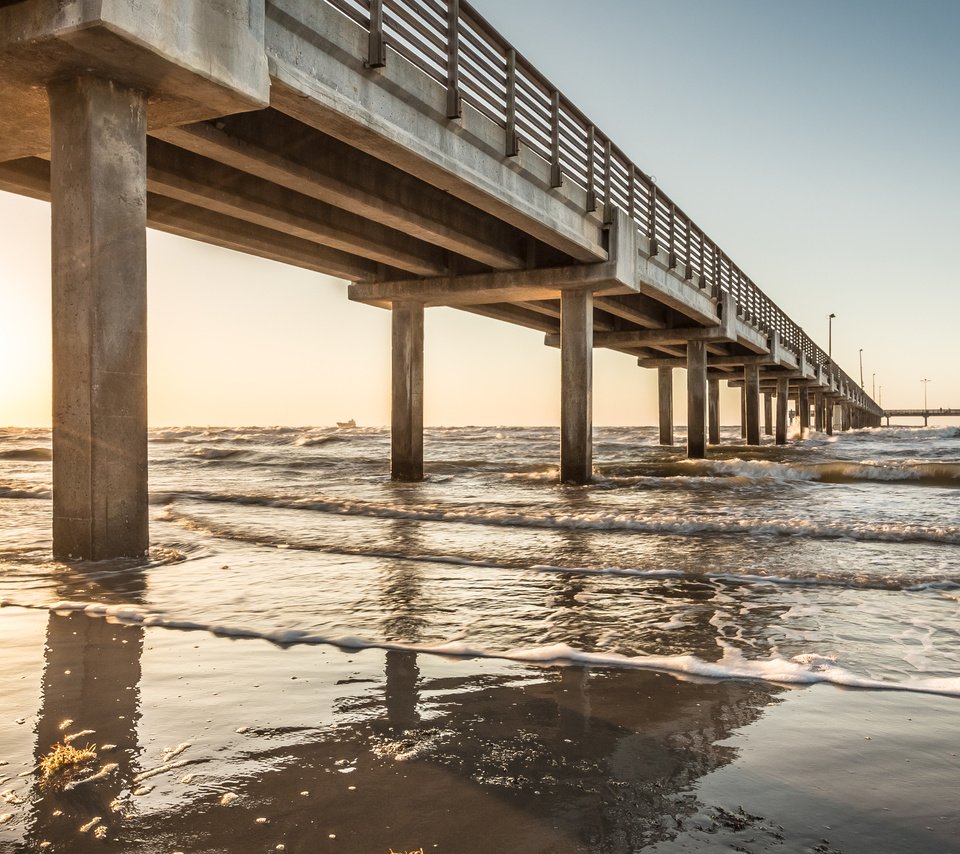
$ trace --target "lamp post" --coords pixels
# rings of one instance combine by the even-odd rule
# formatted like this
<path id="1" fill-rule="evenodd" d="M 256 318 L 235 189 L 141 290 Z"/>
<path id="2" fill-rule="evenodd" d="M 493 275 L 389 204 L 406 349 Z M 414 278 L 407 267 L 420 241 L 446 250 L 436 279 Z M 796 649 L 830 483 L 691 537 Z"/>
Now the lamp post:
<path id="1" fill-rule="evenodd" d="M 832 361 L 832 320 L 837 316 L 832 312 L 828 317 L 828 356 Z"/>
<path id="2" fill-rule="evenodd" d="M 860 348 L 859 351 L 860 373 L 860 385 L 862 390 L 864 388 L 863 367 L 863 360 L 862 356 L 863 352 L 863 348 Z"/>
<path id="3" fill-rule="evenodd" d="M 925 378 L 920 381 L 923 385 L 924 393 L 924 411 L 926 412 L 928 407 L 927 404 L 927 385 L 931 380 Z"/>
<path id="4" fill-rule="evenodd" d="M 872 392 L 871 397 L 876 399 L 876 372 L 873 372 L 872 377 Z"/>

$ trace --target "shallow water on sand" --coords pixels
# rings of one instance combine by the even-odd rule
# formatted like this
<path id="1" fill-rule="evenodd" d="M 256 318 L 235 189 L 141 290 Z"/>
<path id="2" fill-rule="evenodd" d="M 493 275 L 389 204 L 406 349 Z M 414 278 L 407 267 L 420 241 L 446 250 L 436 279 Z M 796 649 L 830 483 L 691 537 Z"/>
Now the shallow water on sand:
<path id="1" fill-rule="evenodd" d="M 651 428 L 599 428 L 595 437 L 596 482 L 584 488 L 556 484 L 556 430 L 465 428 L 426 431 L 427 481 L 395 485 L 386 478 L 390 435 L 380 429 L 160 429 L 151 433 L 152 554 L 150 566 L 60 564 L 49 560 L 49 435 L 44 431 L 0 430 L 0 677 L 8 688 L 0 708 L 0 850 L 80 850 L 84 847 L 152 851 L 578 851 L 691 850 L 950 851 L 960 830 L 955 801 L 960 770 L 952 736 L 960 692 L 960 429 L 869 429 L 780 447 L 745 448 L 731 431 L 706 462 L 685 461 L 681 449 L 661 449 Z M 35 765 L 52 743 L 85 730 L 75 742 L 97 744 L 99 777 L 63 791 L 41 786 Z"/>

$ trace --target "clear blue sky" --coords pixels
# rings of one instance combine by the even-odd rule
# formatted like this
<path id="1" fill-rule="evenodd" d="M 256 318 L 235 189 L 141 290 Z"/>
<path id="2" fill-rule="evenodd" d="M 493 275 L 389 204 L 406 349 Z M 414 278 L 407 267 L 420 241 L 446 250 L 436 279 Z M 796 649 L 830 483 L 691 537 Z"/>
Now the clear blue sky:
<path id="1" fill-rule="evenodd" d="M 674 197 L 771 297 L 825 348 L 828 314 L 835 311 L 833 356 L 856 379 L 861 347 L 868 393 L 874 372 L 886 406 L 922 404 L 921 377 L 930 377 L 930 405 L 960 405 L 960 266 L 956 258 L 960 229 L 960 2 L 782 2 L 754 0 L 475 0 L 476 7 Z M 347 303 L 343 282 L 162 235 L 150 236 L 150 393 L 151 423 L 326 423 L 354 416 L 361 424 L 386 424 L 389 417 L 389 318 L 385 311 Z M 550 424 L 559 420 L 558 354 L 544 347 L 539 334 L 445 309 L 430 309 L 427 328 L 426 419 L 429 424 Z M 46 423 L 49 419 L 49 213 L 47 205 L 0 195 L 0 423 Z M 598 424 L 653 423 L 655 416 L 655 378 L 626 356 L 597 351 L 595 358 L 595 419 Z M 724 399 L 727 414 L 735 412 L 732 394 Z"/>

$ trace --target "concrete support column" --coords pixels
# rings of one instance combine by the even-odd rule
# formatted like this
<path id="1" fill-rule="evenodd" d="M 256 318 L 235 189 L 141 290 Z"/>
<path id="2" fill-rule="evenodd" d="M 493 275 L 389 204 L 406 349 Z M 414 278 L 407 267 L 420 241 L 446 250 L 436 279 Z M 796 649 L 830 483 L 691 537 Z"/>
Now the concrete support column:
<path id="1" fill-rule="evenodd" d="M 777 379 L 776 434 L 776 445 L 782 445 L 786 444 L 787 438 L 787 427 L 789 403 L 789 381 L 786 377 Z"/>
<path id="2" fill-rule="evenodd" d="M 826 431 L 828 435 L 833 435 L 834 431 L 835 409 L 835 404 L 832 398 L 827 398 L 826 403 Z"/>
<path id="3" fill-rule="evenodd" d="M 741 390 L 741 416 L 740 418 L 741 438 L 746 441 L 747 433 L 747 394 L 745 386 Z"/>
<path id="4" fill-rule="evenodd" d="M 392 399 L 391 422 L 391 475 L 394 480 L 411 482 L 423 480 L 423 372 L 424 350 L 424 308 L 421 303 L 398 301 L 392 304 Z"/>
<path id="5" fill-rule="evenodd" d="M 759 365 L 746 365 L 744 369 L 744 388 L 746 399 L 746 409 L 747 445 L 757 445 L 761 444 L 759 416 L 760 381 L 759 376 Z"/>
<path id="6" fill-rule="evenodd" d="M 592 476 L 592 361 L 593 339 L 593 295 L 590 291 L 564 290 L 561 296 L 561 480 L 568 483 L 588 483 Z"/>
<path id="7" fill-rule="evenodd" d="M 773 433 L 772 400 L 772 392 L 763 392 L 764 414 L 764 434 L 769 436 L 774 434 Z"/>
<path id="8" fill-rule="evenodd" d="M 57 558 L 101 559 L 144 556 L 148 548 L 146 322 L 146 103 L 143 94 L 104 79 L 82 77 L 54 82 L 49 88 L 51 139 L 53 379 L 53 552 Z"/>
<path id="9" fill-rule="evenodd" d="M 823 423 L 824 419 L 823 416 L 824 400 L 821 392 L 815 392 L 814 397 L 814 406 L 815 428 L 816 432 L 822 432 L 824 428 Z"/>
<path id="10" fill-rule="evenodd" d="M 668 367 L 659 367 L 658 372 L 659 431 L 660 445 L 669 446 L 674 445 L 673 402 L 673 370 Z"/>
<path id="11" fill-rule="evenodd" d="M 720 444 L 720 437 L 719 380 L 711 378 L 708 382 L 708 440 L 710 444 L 715 445 Z"/>
<path id="12" fill-rule="evenodd" d="M 707 391 L 707 359 L 705 341 L 689 341 L 687 347 L 687 426 L 688 430 L 687 453 L 688 458 L 704 458 L 706 454 L 706 413 Z"/>
<path id="13" fill-rule="evenodd" d="M 809 432 L 810 424 L 810 399 L 809 390 L 806 385 L 802 385 L 799 390 L 798 398 L 799 424 L 802 439 Z"/>

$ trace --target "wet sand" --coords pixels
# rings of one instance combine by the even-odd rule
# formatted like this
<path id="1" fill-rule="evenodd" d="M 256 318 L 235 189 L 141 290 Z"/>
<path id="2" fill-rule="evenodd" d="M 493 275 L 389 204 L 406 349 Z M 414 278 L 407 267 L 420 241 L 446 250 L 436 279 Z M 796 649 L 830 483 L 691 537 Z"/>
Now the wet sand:
<path id="1" fill-rule="evenodd" d="M 740 681 L 686 681 L 653 672 L 456 660 L 401 651 L 280 648 L 265 642 L 117 624 L 81 614 L 59 615 L 10 607 L 1 610 L 0 785 L 0 850 L 190 852 L 574 852 L 687 851 L 960 852 L 960 761 L 956 747 L 957 699 L 906 693 L 844 690 L 828 685 L 798 688 Z M 35 765 L 53 742 L 89 729 L 73 743 L 98 745 L 99 759 L 90 771 L 115 764 L 107 775 L 64 792 L 40 787 Z"/>

